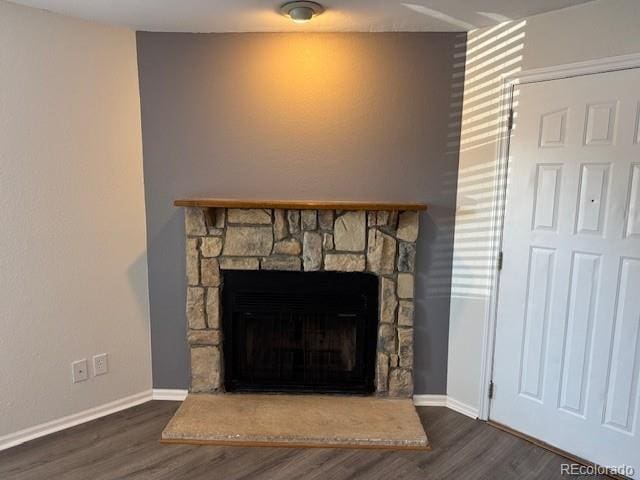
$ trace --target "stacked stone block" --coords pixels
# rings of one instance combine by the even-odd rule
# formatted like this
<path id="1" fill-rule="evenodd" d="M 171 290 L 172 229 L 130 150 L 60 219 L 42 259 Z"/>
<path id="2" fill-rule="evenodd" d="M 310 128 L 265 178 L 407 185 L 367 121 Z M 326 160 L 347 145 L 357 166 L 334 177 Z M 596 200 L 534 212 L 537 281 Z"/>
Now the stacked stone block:
<path id="1" fill-rule="evenodd" d="M 418 212 L 314 210 L 185 208 L 187 295 L 186 310 L 191 358 L 191 392 L 217 392 L 223 390 L 223 341 L 221 329 L 221 292 L 225 270 L 256 270 L 370 272 L 380 277 L 378 339 L 376 363 L 376 393 L 381 396 L 408 397 L 413 393 L 413 333 L 415 260 L 419 221 Z"/>

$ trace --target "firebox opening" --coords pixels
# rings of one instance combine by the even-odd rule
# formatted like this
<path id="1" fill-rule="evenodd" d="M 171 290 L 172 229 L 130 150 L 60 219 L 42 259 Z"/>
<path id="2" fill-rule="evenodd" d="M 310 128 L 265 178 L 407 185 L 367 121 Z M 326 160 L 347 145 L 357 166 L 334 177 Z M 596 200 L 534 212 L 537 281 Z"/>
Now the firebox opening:
<path id="1" fill-rule="evenodd" d="M 374 393 L 374 383 L 378 321 L 378 277 L 365 273 L 257 271 L 226 271 L 224 275 L 224 283 L 222 295 L 225 362 L 225 387 L 227 391 L 344 393 Z"/>

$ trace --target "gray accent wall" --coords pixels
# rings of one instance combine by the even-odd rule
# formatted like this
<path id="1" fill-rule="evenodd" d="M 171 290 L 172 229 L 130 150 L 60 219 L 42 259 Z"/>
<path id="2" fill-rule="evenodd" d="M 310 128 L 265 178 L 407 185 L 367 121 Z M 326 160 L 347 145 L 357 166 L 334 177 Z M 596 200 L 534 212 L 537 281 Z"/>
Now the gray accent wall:
<path id="1" fill-rule="evenodd" d="M 188 388 L 188 355 L 184 309 L 186 285 L 185 276 L 183 212 L 171 204 L 177 198 L 204 196 L 239 198 L 404 201 L 428 202 L 429 210 L 423 215 L 418 250 L 415 332 L 415 394 L 444 394 L 446 390 L 451 264 L 458 161 L 459 122 L 466 36 L 452 33 L 194 34 L 138 32 L 137 39 L 141 100 L 154 388 Z"/>

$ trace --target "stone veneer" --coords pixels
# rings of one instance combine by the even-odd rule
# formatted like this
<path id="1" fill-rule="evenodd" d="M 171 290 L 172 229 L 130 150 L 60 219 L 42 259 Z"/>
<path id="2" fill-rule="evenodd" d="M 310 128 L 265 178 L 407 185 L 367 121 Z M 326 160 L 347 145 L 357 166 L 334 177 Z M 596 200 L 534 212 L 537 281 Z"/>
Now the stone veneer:
<path id="1" fill-rule="evenodd" d="M 217 392 L 223 390 L 222 356 L 224 343 L 222 339 L 220 290 L 223 286 L 223 270 L 259 270 L 371 272 L 380 276 L 379 322 L 375 385 L 378 396 L 411 397 L 413 390 L 413 348 L 414 274 L 419 215 L 416 211 L 371 211 L 185 208 L 187 293 L 186 310 L 191 360 L 191 392 Z"/>

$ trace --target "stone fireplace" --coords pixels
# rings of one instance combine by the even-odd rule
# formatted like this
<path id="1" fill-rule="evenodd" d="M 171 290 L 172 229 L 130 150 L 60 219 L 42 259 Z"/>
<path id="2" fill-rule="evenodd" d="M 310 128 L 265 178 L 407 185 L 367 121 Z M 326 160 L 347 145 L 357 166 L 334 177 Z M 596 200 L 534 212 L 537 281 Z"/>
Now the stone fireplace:
<path id="1" fill-rule="evenodd" d="M 423 204 L 332 204 L 260 202 L 266 208 L 231 208 L 233 201 L 207 201 L 184 200 L 175 203 L 185 208 L 187 296 L 186 307 L 191 364 L 191 393 L 225 391 L 223 370 L 225 343 L 222 332 L 223 295 L 225 270 L 323 272 L 368 272 L 378 277 L 377 345 L 375 349 L 375 393 L 380 396 L 409 397 L 413 392 L 413 333 L 415 260 L 420 211 L 426 208 Z"/>

